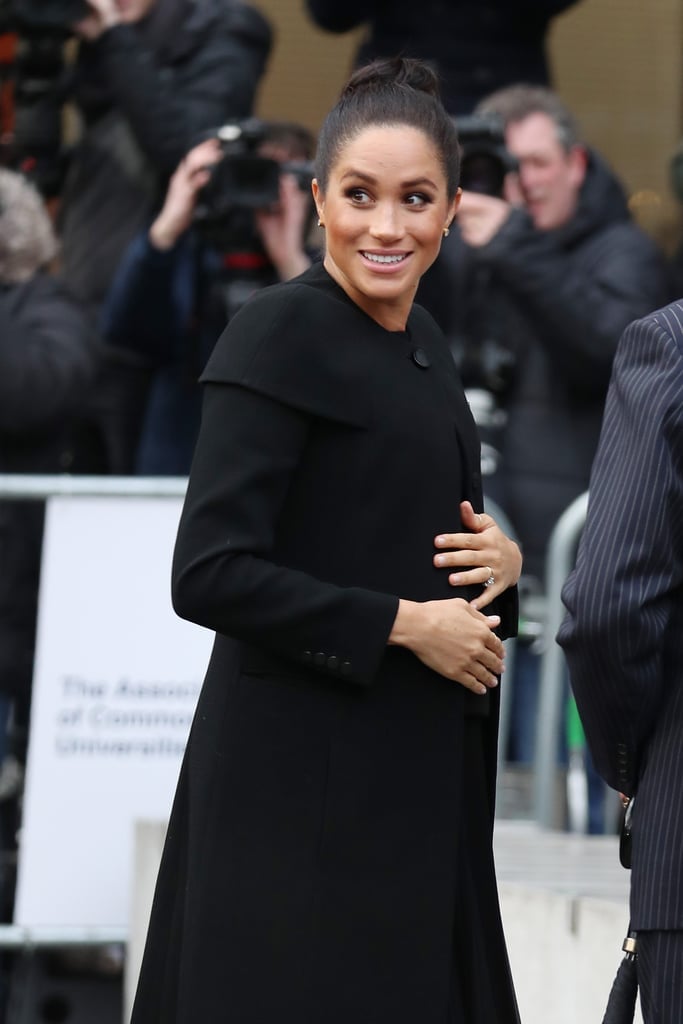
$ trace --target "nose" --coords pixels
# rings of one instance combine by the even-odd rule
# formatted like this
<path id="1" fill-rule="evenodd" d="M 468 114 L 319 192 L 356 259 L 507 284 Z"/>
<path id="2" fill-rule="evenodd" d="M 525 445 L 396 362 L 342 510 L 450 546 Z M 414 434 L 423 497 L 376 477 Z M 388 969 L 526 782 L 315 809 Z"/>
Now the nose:
<path id="1" fill-rule="evenodd" d="M 403 235 L 403 228 L 400 208 L 395 203 L 377 203 L 370 228 L 372 236 L 385 244 L 390 241 L 395 241 Z"/>

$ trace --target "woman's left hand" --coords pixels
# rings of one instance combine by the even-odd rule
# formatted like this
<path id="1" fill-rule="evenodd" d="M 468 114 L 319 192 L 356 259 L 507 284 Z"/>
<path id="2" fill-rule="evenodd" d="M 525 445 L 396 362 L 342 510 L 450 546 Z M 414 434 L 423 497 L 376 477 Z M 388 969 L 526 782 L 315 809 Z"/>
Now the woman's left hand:
<path id="1" fill-rule="evenodd" d="M 440 550 L 434 557 L 434 564 L 439 568 L 450 568 L 457 570 L 449 575 L 449 581 L 453 586 L 482 585 L 482 593 L 470 603 L 478 610 L 488 605 L 505 590 L 517 583 L 521 572 L 522 558 L 519 546 L 500 529 L 493 517 L 485 513 L 475 513 L 470 502 L 466 501 L 460 504 L 462 523 L 468 532 L 438 535 L 435 539 L 435 546 Z"/>

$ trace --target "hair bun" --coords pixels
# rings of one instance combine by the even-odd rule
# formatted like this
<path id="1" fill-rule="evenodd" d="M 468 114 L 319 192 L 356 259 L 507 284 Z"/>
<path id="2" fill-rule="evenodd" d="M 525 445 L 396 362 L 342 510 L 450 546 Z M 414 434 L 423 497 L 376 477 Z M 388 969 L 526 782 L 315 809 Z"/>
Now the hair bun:
<path id="1" fill-rule="evenodd" d="M 439 83 L 436 73 L 429 64 L 421 60 L 413 58 L 394 57 L 376 60 L 356 70 L 350 77 L 341 94 L 341 99 L 345 99 L 361 90 L 374 90 L 378 91 L 399 87 L 412 89 L 439 98 Z"/>

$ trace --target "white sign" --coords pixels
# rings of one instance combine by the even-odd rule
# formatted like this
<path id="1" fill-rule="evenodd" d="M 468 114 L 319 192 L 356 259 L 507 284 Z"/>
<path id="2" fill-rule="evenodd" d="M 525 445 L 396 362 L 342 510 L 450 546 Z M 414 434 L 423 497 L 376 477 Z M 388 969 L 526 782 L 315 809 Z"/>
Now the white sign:
<path id="1" fill-rule="evenodd" d="M 26 927 L 127 927 L 132 879 L 134 822 L 141 819 L 166 821 L 168 817 L 186 741 L 214 634 L 177 618 L 170 604 L 171 560 L 181 505 L 181 499 L 81 498 L 50 498 L 46 515 L 35 666 L 14 924 Z"/>

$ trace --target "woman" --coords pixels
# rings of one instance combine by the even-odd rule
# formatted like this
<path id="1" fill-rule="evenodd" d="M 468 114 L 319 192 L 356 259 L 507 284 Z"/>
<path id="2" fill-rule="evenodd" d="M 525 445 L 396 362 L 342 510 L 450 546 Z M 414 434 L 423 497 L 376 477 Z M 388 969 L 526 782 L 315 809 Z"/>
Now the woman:
<path id="1" fill-rule="evenodd" d="M 500 921 L 491 853 L 497 722 L 497 682 L 504 662 L 501 638 L 515 629 L 519 551 L 480 509 L 479 445 L 473 421 L 444 341 L 433 320 L 412 302 L 420 276 L 433 260 L 458 204 L 458 142 L 429 69 L 414 61 L 390 61 L 356 72 L 322 127 L 313 192 L 326 240 L 326 258 L 294 281 L 263 290 L 234 317 L 207 364 L 202 423 L 174 557 L 173 592 L 177 613 L 217 631 L 215 646 L 192 731 L 169 829 L 133 1018 L 134 1024 L 266 1024 L 417 1024 L 517 1022 Z"/>

